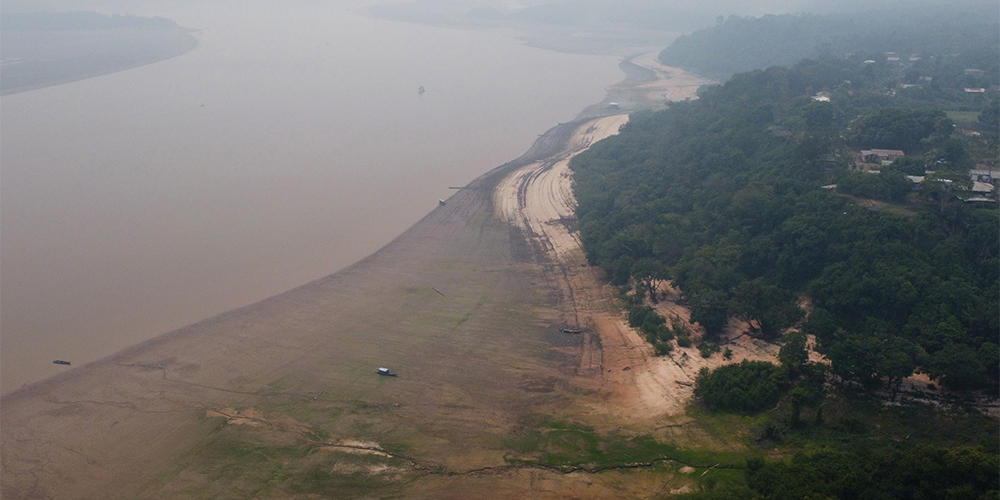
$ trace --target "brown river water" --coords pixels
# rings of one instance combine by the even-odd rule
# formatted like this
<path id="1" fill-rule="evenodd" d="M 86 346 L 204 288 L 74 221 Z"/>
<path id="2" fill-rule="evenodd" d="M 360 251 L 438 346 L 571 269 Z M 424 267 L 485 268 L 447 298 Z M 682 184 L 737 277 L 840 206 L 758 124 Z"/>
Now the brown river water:
<path id="1" fill-rule="evenodd" d="M 368 18 L 352 4 L 298 5 L 253 1 L 218 5 L 176 4 L 164 11 L 137 13 L 169 17 L 183 26 L 198 28 L 199 48 L 182 56 L 122 72 L 3 97 L 0 102 L 0 389 L 4 393 L 66 370 L 54 358 L 82 364 L 199 320 L 270 296 L 341 269 L 380 248 L 453 193 L 448 186 L 461 186 L 489 169 L 517 157 L 544 131 L 604 98 L 606 87 L 624 78 L 614 57 L 565 54 L 523 46 L 508 32 L 427 27 Z"/>

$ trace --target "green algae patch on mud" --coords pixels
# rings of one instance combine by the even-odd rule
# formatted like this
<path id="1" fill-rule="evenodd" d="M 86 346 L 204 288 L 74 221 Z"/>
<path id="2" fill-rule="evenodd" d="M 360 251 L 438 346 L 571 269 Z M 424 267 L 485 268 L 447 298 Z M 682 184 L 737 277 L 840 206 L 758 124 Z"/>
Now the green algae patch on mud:
<path id="1" fill-rule="evenodd" d="M 509 458 L 510 463 L 533 464 L 565 471 L 583 470 L 590 472 L 651 467 L 660 463 L 670 463 L 704 469 L 713 468 L 736 469 L 742 468 L 744 461 L 743 454 L 737 453 L 704 451 L 696 449 L 680 448 L 673 444 L 662 442 L 649 435 L 627 435 L 619 432 L 601 433 L 592 428 L 575 423 L 544 420 L 521 426 L 520 435 L 508 442 L 508 447 L 518 454 Z"/>

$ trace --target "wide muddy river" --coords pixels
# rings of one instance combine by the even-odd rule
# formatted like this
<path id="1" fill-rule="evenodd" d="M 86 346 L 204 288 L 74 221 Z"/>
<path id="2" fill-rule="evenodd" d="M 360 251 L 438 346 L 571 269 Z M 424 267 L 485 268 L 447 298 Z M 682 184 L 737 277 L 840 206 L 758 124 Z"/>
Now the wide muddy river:
<path id="1" fill-rule="evenodd" d="M 267 297 L 341 269 L 381 247 L 450 196 L 449 186 L 461 186 L 484 172 L 521 154 L 542 132 L 604 98 L 606 87 L 624 78 L 614 57 L 566 54 L 526 47 L 505 31 L 439 28 L 371 19 L 355 4 L 298 5 L 255 1 L 204 5 L 177 3 L 167 9 L 132 14 L 165 16 L 198 31 L 199 48 L 180 57 L 114 74 L 3 97 L 0 142 L 0 243 L 0 391 L 5 393 L 64 370 L 54 358 L 82 364 L 198 320 Z"/>

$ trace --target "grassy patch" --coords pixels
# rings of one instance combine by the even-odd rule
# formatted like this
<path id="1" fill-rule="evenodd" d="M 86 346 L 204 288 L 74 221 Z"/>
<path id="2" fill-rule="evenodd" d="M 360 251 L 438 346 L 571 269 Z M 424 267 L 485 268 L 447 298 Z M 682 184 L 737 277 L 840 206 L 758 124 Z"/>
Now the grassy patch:
<path id="1" fill-rule="evenodd" d="M 232 495 L 247 498 L 260 497 L 290 477 L 296 463 L 305 457 L 308 450 L 300 446 L 273 446 L 262 443 L 252 438 L 242 429 L 234 429 L 228 426 L 214 435 L 202 449 L 194 468 L 209 480 L 209 490 L 223 488 Z"/>
<path id="2" fill-rule="evenodd" d="M 979 111 L 946 111 L 946 115 L 958 125 L 963 125 L 978 124 Z"/>
<path id="3" fill-rule="evenodd" d="M 330 433 L 317 428 L 299 435 L 275 429 L 222 424 L 211 433 L 204 445 L 195 452 L 189 471 L 205 478 L 204 486 L 196 491 L 189 491 L 193 497 L 284 498 L 297 495 L 327 498 L 356 498 L 371 497 L 374 492 L 380 498 L 397 495 L 414 475 L 409 462 L 403 459 L 377 455 L 356 453 L 326 446 L 331 437 Z"/>
<path id="4" fill-rule="evenodd" d="M 542 421 L 524 426 L 518 437 L 506 443 L 507 447 L 517 451 L 524 457 L 511 461 L 521 463 L 530 463 L 563 469 L 581 468 L 592 471 L 640 466 L 662 461 L 672 461 L 706 469 L 714 467 L 731 468 L 741 468 L 743 461 L 742 453 L 716 452 L 680 448 L 674 445 L 661 442 L 650 436 L 627 436 L 619 434 L 599 434 L 592 428 L 573 423 L 553 421 Z"/>

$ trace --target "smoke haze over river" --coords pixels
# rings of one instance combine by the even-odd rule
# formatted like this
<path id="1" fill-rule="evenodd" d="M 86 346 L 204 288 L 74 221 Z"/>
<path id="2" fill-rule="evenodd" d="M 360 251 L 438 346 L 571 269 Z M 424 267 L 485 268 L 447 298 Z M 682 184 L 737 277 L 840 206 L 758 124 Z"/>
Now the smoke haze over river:
<path id="1" fill-rule="evenodd" d="M 198 320 L 267 297 L 339 270 L 378 249 L 426 214 L 455 187 L 521 154 L 542 132 L 604 98 L 604 88 L 622 79 L 617 57 L 565 54 L 522 46 L 505 31 L 437 28 L 370 19 L 347 7 L 239 3 L 239 8 L 191 5 L 139 15 L 162 15 L 199 31 L 199 48 L 182 56 L 131 70 L 2 97 L 2 218 L 0 391 L 5 392 L 63 371 L 52 359 L 66 359 L 80 365 Z"/>

